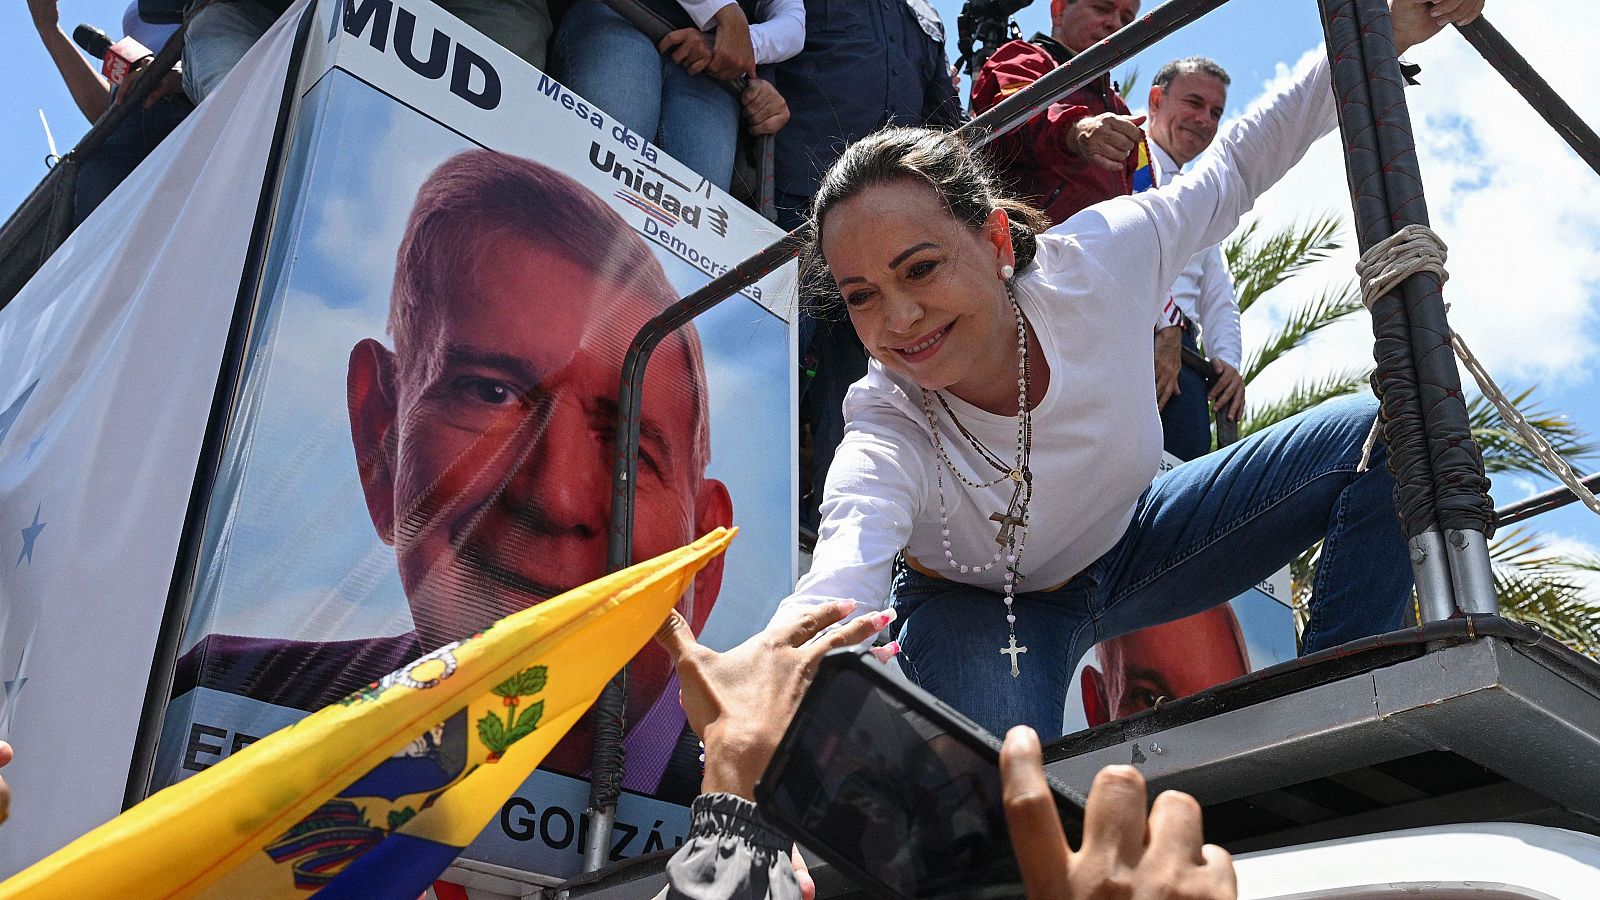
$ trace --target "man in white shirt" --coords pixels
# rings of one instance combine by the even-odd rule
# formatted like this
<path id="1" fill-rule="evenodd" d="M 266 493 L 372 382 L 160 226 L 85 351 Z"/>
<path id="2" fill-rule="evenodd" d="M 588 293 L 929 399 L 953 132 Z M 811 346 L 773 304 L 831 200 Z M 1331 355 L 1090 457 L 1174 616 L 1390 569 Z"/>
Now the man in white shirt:
<path id="1" fill-rule="evenodd" d="M 1209 399 L 1220 415 L 1235 423 L 1243 413 L 1245 399 L 1244 384 L 1239 371 L 1242 353 L 1238 307 L 1231 279 L 1219 246 L 1214 245 L 1195 254 L 1171 288 L 1171 299 L 1189 323 L 1185 330 L 1170 329 L 1158 334 L 1156 361 L 1157 398 L 1161 407 L 1165 449 L 1183 460 L 1193 459 L 1210 451 Z M 1148 136 L 1156 186 L 1164 186 L 1180 175 L 1182 167 L 1210 146 L 1221 120 L 1230 79 L 1223 67 L 1205 57 L 1190 57 L 1168 63 L 1158 71 L 1149 95 Z M 1203 376 L 1181 365 L 1180 346 L 1198 349 L 1197 327 L 1218 378 L 1208 394 Z"/>

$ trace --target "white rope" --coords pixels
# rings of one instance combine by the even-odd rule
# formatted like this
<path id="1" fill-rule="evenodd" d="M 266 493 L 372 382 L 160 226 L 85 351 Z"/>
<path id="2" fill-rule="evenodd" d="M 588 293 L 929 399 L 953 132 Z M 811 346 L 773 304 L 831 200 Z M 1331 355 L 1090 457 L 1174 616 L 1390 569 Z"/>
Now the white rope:
<path id="1" fill-rule="evenodd" d="M 1451 332 L 1451 345 L 1457 356 L 1474 378 L 1484 396 L 1496 407 L 1504 421 L 1513 428 L 1523 443 L 1560 481 L 1570 491 L 1592 511 L 1600 515 L 1600 500 L 1582 481 L 1567 462 L 1549 443 L 1542 433 L 1530 424 L 1494 381 L 1457 333 Z"/>
<path id="2" fill-rule="evenodd" d="M 1362 286 L 1363 301 L 1369 310 L 1374 302 L 1391 291 L 1412 274 L 1432 271 L 1443 285 L 1449 278 L 1444 266 L 1448 246 L 1427 226 L 1413 224 L 1405 227 L 1364 252 L 1356 267 Z M 1451 348 L 1474 379 L 1485 398 L 1489 400 L 1520 440 L 1566 488 L 1592 511 L 1600 515 L 1600 502 L 1538 429 L 1532 426 L 1503 392 L 1457 333 L 1452 331 L 1450 337 Z M 1364 448 L 1358 472 L 1366 469 L 1379 425 L 1376 421 Z"/>
<path id="3" fill-rule="evenodd" d="M 1389 293 L 1410 275 L 1420 272 L 1433 272 L 1443 285 L 1449 277 L 1444 265 L 1447 254 L 1447 246 L 1427 225 L 1408 225 L 1367 250 L 1356 264 L 1356 270 L 1362 285 L 1363 302 L 1370 311 L 1374 302 Z"/>

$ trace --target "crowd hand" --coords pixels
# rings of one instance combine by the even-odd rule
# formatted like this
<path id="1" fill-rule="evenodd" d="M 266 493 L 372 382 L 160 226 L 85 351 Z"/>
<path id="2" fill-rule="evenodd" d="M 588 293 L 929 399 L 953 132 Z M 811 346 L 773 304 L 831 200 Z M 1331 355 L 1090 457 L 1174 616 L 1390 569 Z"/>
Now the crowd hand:
<path id="1" fill-rule="evenodd" d="M 0 778 L 0 825 L 5 822 L 9 814 L 9 789 L 3 778 Z M 10 745 L 4 741 L 0 741 L 0 767 L 4 766 L 10 762 L 13 756 L 13 751 Z"/>
<path id="2" fill-rule="evenodd" d="M 782 611 L 765 630 L 722 654 L 698 644 L 686 620 L 675 611 L 655 636 L 674 663 L 680 682 L 682 704 L 691 728 L 702 738 L 706 748 L 706 766 L 702 788 L 706 793 L 727 792 L 752 800 L 754 786 L 769 761 L 823 655 L 834 648 L 853 646 L 869 639 L 894 619 L 892 611 L 868 614 L 818 637 L 823 630 L 847 617 L 858 605 L 853 601 L 836 601 L 812 607 L 796 606 Z M 895 643 L 884 650 L 898 650 Z"/>
<path id="3" fill-rule="evenodd" d="M 182 93 L 182 76 L 179 64 L 175 65 L 163 74 L 160 81 L 154 86 L 143 102 L 144 108 L 151 108 L 165 96 Z M 116 105 L 132 91 L 154 58 L 153 56 L 138 61 L 132 68 L 129 76 L 112 97 L 112 106 Z"/>
<path id="4" fill-rule="evenodd" d="M 1245 401 L 1245 384 L 1238 370 L 1221 359 L 1214 358 L 1211 363 L 1217 378 L 1208 396 L 1215 410 L 1230 422 L 1237 423 L 1243 413 Z"/>
<path id="5" fill-rule="evenodd" d="M 669 32 L 658 45 L 658 50 L 664 55 L 670 55 L 671 59 L 691 75 L 697 75 L 704 71 L 712 59 L 712 45 L 703 32 L 696 28 L 688 27 Z"/>
<path id="6" fill-rule="evenodd" d="M 1218 846 L 1203 843 L 1202 814 L 1197 801 L 1185 794 L 1168 790 L 1157 797 L 1146 815 L 1146 786 L 1141 774 L 1131 766 L 1107 766 L 1096 775 L 1087 800 L 1081 849 L 1075 852 L 1068 847 L 1042 766 L 1042 753 L 1037 735 L 1025 725 L 1010 730 L 1000 751 L 1005 815 L 1028 899 L 1080 900 L 1109 897 L 1143 900 L 1170 898 L 1230 900 L 1238 895 L 1231 855 Z"/>
<path id="7" fill-rule="evenodd" d="M 729 2 L 712 17 L 715 27 L 712 48 L 712 56 L 708 66 L 709 73 L 718 80 L 732 81 L 741 75 L 752 79 L 756 77 L 754 54 L 748 22 L 742 9 L 737 3 Z"/>
<path id="8" fill-rule="evenodd" d="M 1181 338 L 1182 332 L 1180 326 L 1170 326 L 1156 331 L 1154 340 L 1155 344 L 1154 359 L 1158 409 L 1163 409 L 1171 397 L 1181 394 L 1179 386 L 1179 375 L 1182 367 L 1181 356 Z"/>
<path id="9" fill-rule="evenodd" d="M 746 119 L 750 122 L 750 134 L 760 136 L 775 134 L 789 121 L 790 111 L 785 100 L 771 82 L 758 78 L 749 80 L 741 98 Z"/>
<path id="10" fill-rule="evenodd" d="M 1448 25 L 1463 25 L 1474 21 L 1483 10 L 1485 0 L 1390 0 L 1390 13 L 1397 52 L 1401 54 L 1432 37 Z"/>
<path id="11" fill-rule="evenodd" d="M 1081 118 L 1071 126 L 1069 145 L 1074 153 L 1093 164 L 1111 170 L 1123 169 L 1127 159 L 1145 136 L 1141 126 L 1145 121 L 1145 116 L 1132 117 L 1109 113 Z"/>
<path id="12" fill-rule="evenodd" d="M 49 31 L 58 27 L 59 21 L 59 12 L 57 6 L 57 0 L 27 0 L 27 6 L 36 28 L 41 32 Z"/>
<path id="13" fill-rule="evenodd" d="M 815 900 L 816 894 L 816 888 L 814 880 L 809 873 L 809 868 L 800 854 L 798 845 L 791 845 L 791 862 L 795 877 L 800 890 L 802 900 Z"/>

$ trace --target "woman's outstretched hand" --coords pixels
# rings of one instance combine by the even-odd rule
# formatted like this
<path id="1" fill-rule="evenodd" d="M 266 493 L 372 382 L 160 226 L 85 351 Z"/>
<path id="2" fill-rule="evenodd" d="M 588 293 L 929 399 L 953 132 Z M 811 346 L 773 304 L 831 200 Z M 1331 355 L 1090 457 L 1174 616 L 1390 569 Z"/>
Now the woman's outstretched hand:
<path id="1" fill-rule="evenodd" d="M 1401 54 L 1431 38 L 1446 26 L 1468 24 L 1476 19 L 1484 8 L 1485 0 L 1390 0 L 1391 21 L 1397 51 Z"/>
<path id="2" fill-rule="evenodd" d="M 894 619 L 891 611 L 863 616 L 812 641 L 825 629 L 845 619 L 858 605 L 852 601 L 837 601 L 812 607 L 794 607 L 780 613 L 766 629 L 722 654 L 698 644 L 686 620 L 675 611 L 655 637 L 672 659 L 679 677 L 682 703 L 690 725 L 706 746 L 706 769 L 702 786 L 704 793 L 725 792 L 753 800 L 753 789 L 790 721 L 823 656 L 832 649 L 856 645 L 869 639 Z"/>
<path id="3" fill-rule="evenodd" d="M 1139 771 L 1129 766 L 1108 766 L 1097 774 L 1087 800 L 1082 848 L 1074 853 L 1067 844 L 1050 789 L 1043 775 L 1041 746 L 1035 732 L 1023 725 L 1008 732 L 1000 754 L 1005 814 L 1028 899 L 1073 900 L 1108 897 L 1147 900 L 1174 898 L 1231 900 L 1237 896 L 1236 878 L 1230 855 L 1220 847 L 1203 843 L 1200 806 L 1191 796 L 1170 790 L 1158 796 L 1146 815 L 1146 785 Z"/>

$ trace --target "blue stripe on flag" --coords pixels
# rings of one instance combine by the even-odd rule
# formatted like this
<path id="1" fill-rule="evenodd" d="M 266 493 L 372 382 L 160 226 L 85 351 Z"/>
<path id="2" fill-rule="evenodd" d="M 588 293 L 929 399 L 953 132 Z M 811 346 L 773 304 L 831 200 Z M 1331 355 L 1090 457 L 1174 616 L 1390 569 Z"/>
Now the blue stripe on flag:
<path id="1" fill-rule="evenodd" d="M 397 832 L 389 836 L 380 844 L 354 861 L 315 895 L 320 900 L 415 900 L 424 893 L 464 849 Z"/>

